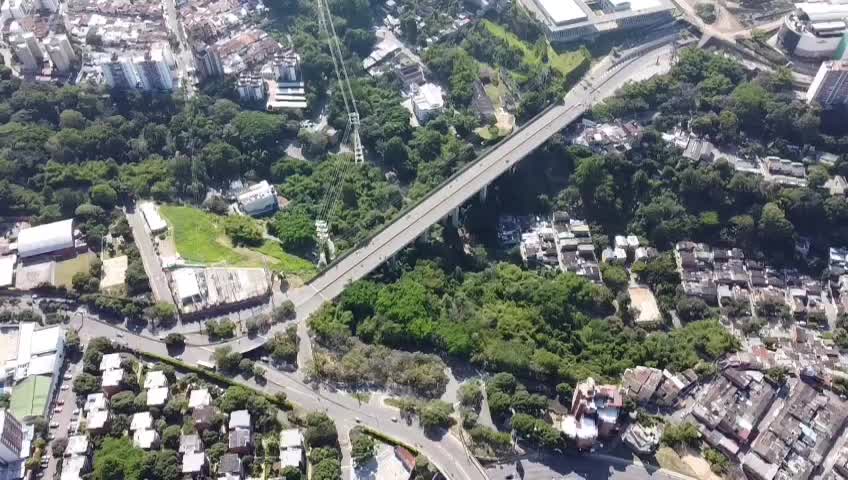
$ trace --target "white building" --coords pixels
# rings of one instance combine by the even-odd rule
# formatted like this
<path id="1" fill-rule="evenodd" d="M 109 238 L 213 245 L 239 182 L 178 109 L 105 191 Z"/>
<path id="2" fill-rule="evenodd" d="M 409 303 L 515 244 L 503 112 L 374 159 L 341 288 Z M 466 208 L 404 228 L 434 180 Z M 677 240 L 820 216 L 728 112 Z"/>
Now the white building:
<path id="1" fill-rule="evenodd" d="M 271 212 L 277 208 L 277 196 L 275 188 L 264 180 L 251 186 L 237 197 L 239 207 L 241 211 L 248 215 L 256 216 Z"/>
<path id="2" fill-rule="evenodd" d="M 15 358 L 7 358 L 3 370 L 5 377 L 13 377 L 16 383 L 30 376 L 39 375 L 53 375 L 53 380 L 50 390 L 51 395 L 55 381 L 64 359 L 64 330 L 60 325 L 36 330 L 36 323 L 21 323 L 19 327 L 17 339 L 17 350 Z"/>
<path id="3" fill-rule="evenodd" d="M 102 374 L 101 387 L 104 393 L 111 396 L 121 390 L 125 372 L 123 369 L 118 368 L 104 371 Z"/>
<path id="4" fill-rule="evenodd" d="M 116 369 L 121 369 L 121 357 L 120 353 L 113 353 L 111 354 L 107 354 L 102 356 L 99 368 L 101 372 L 104 371 Z"/>
<path id="5" fill-rule="evenodd" d="M 69 219 L 20 230 L 17 240 L 18 248 L 18 255 L 22 258 L 26 258 L 71 249 L 75 246 L 74 237 L 73 219 Z"/>
<path id="6" fill-rule="evenodd" d="M 144 382 L 144 389 L 151 390 L 149 389 L 168 387 L 168 381 L 163 371 L 155 370 L 154 371 L 150 371 L 146 374 Z"/>
<path id="7" fill-rule="evenodd" d="M 203 469 L 207 461 L 205 453 L 201 451 L 202 452 L 188 452 L 183 455 L 182 462 L 182 474 L 199 474 Z"/>
<path id="8" fill-rule="evenodd" d="M 246 410 L 239 410 L 231 412 L 229 420 L 229 429 L 232 430 L 238 428 L 251 429 L 251 418 L 249 412 Z"/>
<path id="9" fill-rule="evenodd" d="M 171 275 L 174 285 L 174 293 L 177 297 L 181 305 L 188 305 L 194 302 L 198 302 L 202 301 L 200 287 L 197 278 L 196 269 L 190 268 L 181 268 L 173 271 Z"/>
<path id="10" fill-rule="evenodd" d="M 90 443 L 87 435 L 73 435 L 68 438 L 68 443 L 63 456 L 86 455 L 89 453 Z"/>
<path id="11" fill-rule="evenodd" d="M 279 445 L 281 449 L 294 448 L 301 448 L 304 442 L 304 438 L 302 432 L 296 428 L 291 429 L 286 429 L 281 431 L 280 436 L 280 440 Z"/>
<path id="12" fill-rule="evenodd" d="M 430 119 L 439 114 L 444 108 L 444 100 L 442 88 L 432 83 L 425 83 L 417 88 L 413 95 L 412 100 L 413 111 L 419 123 L 424 124 Z"/>
<path id="13" fill-rule="evenodd" d="M 848 61 L 825 61 L 821 65 L 818 71 L 806 93 L 806 99 L 807 103 L 817 102 L 821 105 L 825 107 L 837 104 L 844 104 L 848 99 Z"/>
<path id="14" fill-rule="evenodd" d="M 11 463 L 21 459 L 22 447 L 24 440 L 24 432 L 21 423 L 7 410 L 4 409 L 0 411 L 0 463 Z"/>
<path id="15" fill-rule="evenodd" d="M 46 51 L 57 71 L 61 73 L 69 72 L 76 58 L 75 52 L 66 34 L 57 34 L 51 35 L 45 40 L 44 45 Z"/>
<path id="16" fill-rule="evenodd" d="M 839 0 L 828 0 L 824 1 L 796 3 L 793 11 L 785 17 L 778 33 L 779 44 L 792 55 L 807 58 L 843 58 L 845 51 L 844 35 L 848 30 L 846 23 L 848 15 L 848 5 Z"/>
<path id="17" fill-rule="evenodd" d="M 266 109 L 270 111 L 278 111 L 286 109 L 303 109 L 307 107 L 305 85 L 300 66 L 300 57 L 295 53 L 292 52 L 279 56 L 263 68 L 262 75 L 267 85 L 268 97 Z"/>
<path id="18" fill-rule="evenodd" d="M 134 432 L 133 437 L 133 444 L 137 447 L 146 450 L 153 448 L 157 444 L 159 440 L 159 434 L 154 430 L 149 429 L 145 430 L 138 430 Z"/>
<path id="19" fill-rule="evenodd" d="M 134 414 L 132 418 L 131 422 L 130 431 L 147 430 L 152 428 L 153 423 L 153 419 L 151 413 L 146 411 L 147 412 L 139 412 Z"/>
<path id="20" fill-rule="evenodd" d="M 153 234 L 158 234 L 167 231 L 168 225 L 159 213 L 157 206 L 151 202 L 139 202 L 139 208 L 146 222 L 148 227 Z"/>
<path id="21" fill-rule="evenodd" d="M 160 387 L 147 390 L 147 394 L 146 405 L 150 407 L 155 406 L 159 407 L 164 406 L 168 399 L 169 393 L 168 387 Z"/>
<path id="22" fill-rule="evenodd" d="M 211 396 L 208 390 L 204 388 L 205 389 L 198 389 L 190 391 L 189 404 L 189 408 L 191 409 L 203 407 L 207 406 L 211 404 Z"/>
<path id="23" fill-rule="evenodd" d="M 672 20 L 674 6 L 668 0 L 603 0 L 597 1 L 571 0 L 521 0 L 525 7 L 544 24 L 551 42 L 566 42 L 594 38 L 605 33 L 640 28 Z"/>
<path id="24" fill-rule="evenodd" d="M 17 255 L 12 254 L 10 255 L 0 257 L 0 288 L 5 288 L 14 285 L 14 278 L 15 266 L 17 262 Z"/>
<path id="25" fill-rule="evenodd" d="M 101 410 L 105 410 L 107 406 L 107 401 L 105 395 L 102 393 L 93 393 L 95 394 L 90 394 L 86 397 L 86 401 L 83 407 L 84 411 L 89 413 Z"/>
<path id="26" fill-rule="evenodd" d="M 90 432 L 94 432 L 101 431 L 107 427 L 110 419 L 110 414 L 108 410 L 102 409 L 98 409 L 88 413 L 86 417 L 87 422 L 86 427 Z"/>
<path id="27" fill-rule="evenodd" d="M 60 480 L 81 480 L 90 465 L 88 457 L 84 455 L 75 455 L 62 461 L 62 471 Z"/>

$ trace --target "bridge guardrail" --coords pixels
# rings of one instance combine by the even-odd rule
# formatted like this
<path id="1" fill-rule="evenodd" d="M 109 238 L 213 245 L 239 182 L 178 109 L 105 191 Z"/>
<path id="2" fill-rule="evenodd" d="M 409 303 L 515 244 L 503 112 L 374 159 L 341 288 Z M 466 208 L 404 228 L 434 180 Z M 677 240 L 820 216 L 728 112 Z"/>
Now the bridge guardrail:
<path id="1" fill-rule="evenodd" d="M 366 245 L 393 224 L 398 219 L 405 215 L 439 192 L 447 185 L 461 175 L 475 166 L 491 153 L 556 107 L 563 103 L 557 102 L 547 107 L 527 121 L 479 156 L 473 161 L 466 164 L 449 177 L 440 183 L 424 196 L 409 204 L 399 211 L 392 221 L 385 223 L 373 231 L 365 238 L 356 243 L 354 247 L 347 250 L 315 274 L 306 284 L 310 285 L 324 274 L 360 248 Z M 608 72 L 615 70 L 627 63 L 631 63 L 636 55 L 674 41 L 678 37 L 674 35 L 656 40 L 626 52 L 627 57 L 613 62 Z M 607 82 L 608 78 L 601 81 L 601 85 Z"/>

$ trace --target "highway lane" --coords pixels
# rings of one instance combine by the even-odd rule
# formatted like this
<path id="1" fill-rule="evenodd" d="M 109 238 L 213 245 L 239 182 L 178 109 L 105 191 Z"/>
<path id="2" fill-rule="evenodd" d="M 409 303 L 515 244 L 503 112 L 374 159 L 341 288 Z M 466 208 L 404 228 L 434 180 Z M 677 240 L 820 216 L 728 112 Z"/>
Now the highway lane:
<path id="1" fill-rule="evenodd" d="M 395 408 L 362 404 L 347 394 L 309 385 L 304 382 L 300 374 L 287 374 L 274 369 L 269 365 L 258 362 L 266 368 L 267 383 L 260 385 L 252 379 L 236 378 L 242 383 L 272 394 L 282 390 L 295 405 L 308 411 L 323 411 L 336 421 L 339 431 L 346 432 L 357 425 L 367 426 L 419 449 L 450 479 L 461 480 L 486 480 L 485 476 L 472 460 L 463 454 L 464 449 L 460 441 L 452 435 L 446 434 L 440 438 L 429 438 L 415 423 L 408 425 L 402 422 L 392 422 L 390 418 L 399 416 Z M 156 340 L 131 333 L 103 321 L 96 320 L 90 315 L 85 320 L 72 326 L 79 329 L 80 336 L 85 342 L 98 336 L 126 342 L 129 347 L 136 350 L 171 356 L 164 344 Z M 188 347 L 182 352 L 181 359 L 188 363 L 209 359 L 214 350 L 210 347 Z"/>
<path id="2" fill-rule="evenodd" d="M 555 133 L 561 130 L 581 116 L 591 103 L 596 103 L 609 96 L 627 81 L 635 77 L 644 77 L 644 72 L 655 69 L 670 56 L 671 47 L 662 46 L 647 54 L 605 71 L 574 88 L 566 98 L 563 104 L 555 106 L 517 132 L 450 181 L 411 210 L 372 238 L 367 244 L 346 256 L 306 286 L 290 294 L 297 307 L 299 318 L 306 318 L 326 301 L 337 297 L 349 283 L 364 277 L 397 252 L 427 230 L 432 225 L 444 218 L 542 144 Z"/>
<path id="3" fill-rule="evenodd" d="M 521 467 L 524 472 L 523 478 L 519 475 L 514 464 L 495 465 L 486 470 L 489 480 L 506 480 L 511 474 L 513 479 L 542 480 L 576 480 L 581 479 L 600 480 L 604 479 L 615 480 L 696 480 L 690 477 L 673 472 L 646 465 L 636 464 L 628 460 L 607 455 L 591 454 L 580 455 L 572 454 L 563 455 L 547 455 L 535 456 L 521 461 Z"/>
<path id="4" fill-rule="evenodd" d="M 596 67 L 588 80 L 573 89 L 561 105 L 553 107 L 486 155 L 375 237 L 364 247 L 352 253 L 308 285 L 288 294 L 298 307 L 296 321 L 300 323 L 325 302 L 335 297 L 351 282 L 363 277 L 479 191 L 585 112 L 589 104 L 601 101 L 630 79 L 638 77 L 660 65 L 660 60 L 669 55 L 670 47 L 660 47 L 620 65 Z M 360 404 L 346 394 L 313 388 L 305 383 L 299 374 L 286 374 L 268 369 L 269 382 L 261 387 L 270 392 L 283 390 L 294 403 L 308 410 L 324 410 L 338 422 L 340 430 L 352 428 L 358 416 L 361 423 L 418 448 L 451 480 L 486 480 L 486 476 L 465 453 L 463 446 L 454 436 L 447 434 L 439 438 L 429 438 L 415 425 L 396 423 L 389 420 L 397 414 L 392 408 Z M 164 345 L 156 339 L 132 334 L 109 324 L 89 319 L 80 326 L 80 336 L 86 340 L 99 336 L 125 341 L 132 348 L 162 355 L 170 355 Z M 170 299 L 167 283 L 158 261 L 150 261 L 156 255 L 140 214 L 128 214 L 129 223 L 137 233 L 136 238 L 157 298 Z M 209 346 L 188 346 L 182 355 L 183 360 L 190 363 L 211 358 L 214 348 Z M 265 341 L 261 335 L 252 339 L 242 338 L 225 343 L 240 351 Z M 288 324 L 274 326 L 274 331 L 284 329 Z M 240 380 L 250 385 L 251 380 Z"/>

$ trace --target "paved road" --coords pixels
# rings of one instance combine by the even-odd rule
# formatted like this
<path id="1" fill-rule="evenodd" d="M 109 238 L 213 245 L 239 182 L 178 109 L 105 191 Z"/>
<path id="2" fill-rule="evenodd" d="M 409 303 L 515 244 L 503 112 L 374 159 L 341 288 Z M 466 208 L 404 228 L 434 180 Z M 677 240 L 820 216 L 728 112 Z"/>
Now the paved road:
<path id="1" fill-rule="evenodd" d="M 595 103 L 611 95 L 629 79 L 645 77 L 645 71 L 654 71 L 669 61 L 671 48 L 666 45 L 611 69 L 604 69 L 572 90 L 561 105 L 557 105 L 532 121 L 478 160 L 406 214 L 389 225 L 366 244 L 345 257 L 307 285 L 289 295 L 296 305 L 299 318 L 305 318 L 320 307 L 323 303 L 336 297 L 352 282 L 364 277 L 401 249 L 464 203 L 481 189 L 488 185 L 559 131 L 580 117 L 591 103 Z"/>
<path id="2" fill-rule="evenodd" d="M 396 409 L 360 403 L 349 395 L 321 388 L 314 388 L 304 382 L 300 374 L 288 374 L 276 370 L 264 363 L 266 370 L 267 383 L 258 386 L 252 379 L 237 378 L 241 382 L 271 393 L 283 391 L 294 404 L 311 411 L 324 411 L 336 421 L 339 430 L 345 432 L 359 424 L 373 428 L 410 445 L 418 446 L 449 479 L 462 480 L 487 480 L 484 475 L 471 460 L 463 456 L 464 448 L 458 439 L 451 435 L 433 439 L 427 437 L 417 425 L 391 422 L 391 418 L 397 416 Z M 81 325 L 77 324 L 81 339 L 85 341 L 101 336 L 126 342 L 130 348 L 162 355 L 170 355 L 164 344 L 155 340 L 130 333 L 104 322 L 94 320 L 91 315 Z M 212 347 L 187 347 L 180 357 L 187 363 L 210 359 Z"/>
<path id="3" fill-rule="evenodd" d="M 167 279 L 162 269 L 159 257 L 154 248 L 150 234 L 146 228 L 146 223 L 140 211 L 138 209 L 133 213 L 127 212 L 126 215 L 129 224 L 133 232 L 136 246 L 137 246 L 155 298 L 157 302 L 161 302 L 174 303 L 170 290 Z"/>
<path id="4" fill-rule="evenodd" d="M 593 69 L 588 79 L 572 90 L 561 105 L 557 105 L 535 119 L 461 173 L 400 219 L 391 224 L 366 245 L 349 255 L 310 284 L 287 295 L 296 303 L 298 328 L 305 333 L 304 320 L 325 302 L 337 296 L 349 283 L 365 276 L 390 257 L 542 144 L 551 136 L 581 116 L 591 104 L 606 98 L 627 81 L 658 69 L 669 58 L 670 46 L 655 48 L 615 67 L 604 62 Z M 325 410 L 345 432 L 357 423 L 369 426 L 408 444 L 417 446 L 451 480 L 486 480 L 486 476 L 473 459 L 469 458 L 459 440 L 449 434 L 430 439 L 415 425 L 391 422 L 396 413 L 388 407 L 360 404 L 348 395 L 314 388 L 305 384 L 300 374 L 287 374 L 268 368 L 268 382 L 261 387 L 271 392 L 283 390 L 294 403 L 308 410 Z M 167 283 L 140 214 L 127 214 L 157 299 L 170 299 Z M 115 326 L 90 319 L 80 325 L 80 336 L 84 340 L 99 336 L 120 339 L 135 349 L 169 356 L 165 345 L 155 339 L 124 332 Z M 181 358 L 188 363 L 210 359 L 214 349 L 207 346 L 187 346 Z M 252 339 L 242 338 L 227 343 L 237 350 L 243 350 L 264 343 L 265 338 L 260 336 Z M 308 358 L 308 345 L 302 345 L 301 356 Z M 274 332 L 286 328 L 287 324 L 274 326 Z"/>
<path id="5" fill-rule="evenodd" d="M 195 85 L 197 81 L 196 74 L 196 63 L 188 41 L 182 24 L 179 20 L 178 12 L 176 6 L 176 0 L 163 0 L 163 11 L 168 29 L 176 36 L 179 44 L 179 50 L 176 54 L 176 61 L 182 86 L 187 96 L 190 97 L 194 95 L 196 89 Z"/>
<path id="6" fill-rule="evenodd" d="M 500 465 L 494 466 L 486 470 L 489 480 L 506 480 L 511 474 L 513 479 L 540 480 L 575 480 L 580 479 L 601 480 L 605 479 L 616 480 L 677 480 L 686 479 L 693 480 L 688 477 L 664 470 L 659 470 L 652 467 L 634 464 L 627 460 L 605 455 L 547 455 L 537 459 L 525 459 L 520 462 L 524 472 L 523 478 L 516 470 L 515 464 Z"/>

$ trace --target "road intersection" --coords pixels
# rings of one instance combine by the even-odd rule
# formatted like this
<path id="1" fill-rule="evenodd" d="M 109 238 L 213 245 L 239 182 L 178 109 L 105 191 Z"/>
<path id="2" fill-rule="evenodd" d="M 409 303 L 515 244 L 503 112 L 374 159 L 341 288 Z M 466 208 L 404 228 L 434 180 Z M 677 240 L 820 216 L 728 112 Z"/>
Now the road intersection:
<path id="1" fill-rule="evenodd" d="M 617 62 L 608 58 L 596 65 L 585 80 L 571 90 L 562 103 L 545 111 L 487 153 L 455 175 L 434 192 L 370 239 L 367 243 L 341 259 L 306 286 L 284 294 L 276 291 L 273 305 L 289 297 L 296 305 L 296 319 L 301 337 L 306 337 L 305 320 L 323 304 L 339 295 L 349 283 L 364 277 L 397 252 L 512 167 L 555 134 L 582 116 L 590 106 L 611 95 L 629 80 L 667 71 L 673 48 L 670 44 L 658 45 L 641 51 L 624 52 Z M 381 405 L 361 404 L 349 395 L 308 384 L 300 371 L 289 375 L 269 367 L 266 374 L 268 381 L 261 386 L 251 379 L 238 379 L 243 383 L 270 393 L 283 391 L 293 403 L 305 409 L 326 411 L 337 423 L 340 431 L 345 432 L 357 424 L 362 424 L 421 450 L 450 480 L 487 480 L 487 474 L 468 453 L 457 437 L 449 433 L 436 437 L 428 437 L 417 425 L 391 421 L 398 414 L 393 408 Z M 171 356 L 159 338 L 128 332 L 122 328 L 90 316 L 87 320 L 75 320 L 83 342 L 95 337 L 119 338 L 129 348 L 139 351 Z M 184 362 L 209 361 L 216 346 L 227 345 L 238 351 L 247 351 L 266 342 L 265 336 L 245 337 L 213 345 L 188 344 L 181 357 Z M 165 300 L 168 286 L 152 245 L 139 246 L 152 282 L 155 298 Z M 633 466 L 623 478 L 612 468 L 608 479 L 657 478 L 642 467 L 643 476 L 633 475 Z M 134 231 L 144 231 L 143 219 L 137 214 L 129 214 Z M 308 336 L 306 345 L 302 342 L 301 359 L 309 360 Z M 293 322 L 274 325 L 270 334 L 284 329 Z"/>

